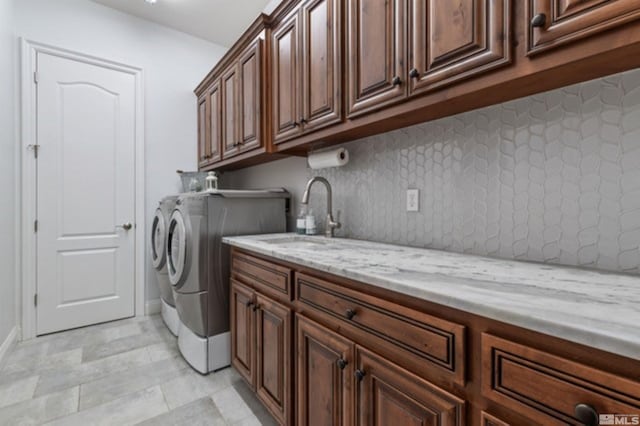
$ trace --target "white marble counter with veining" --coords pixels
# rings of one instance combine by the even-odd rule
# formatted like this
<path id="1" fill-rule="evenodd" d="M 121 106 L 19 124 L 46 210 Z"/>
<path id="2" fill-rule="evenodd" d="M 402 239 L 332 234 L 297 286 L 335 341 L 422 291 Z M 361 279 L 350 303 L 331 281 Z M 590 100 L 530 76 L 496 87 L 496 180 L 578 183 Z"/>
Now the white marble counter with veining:
<path id="1" fill-rule="evenodd" d="M 419 298 L 457 309 L 640 360 L 640 276 L 609 273 L 592 270 L 496 259 L 477 256 L 348 239 L 298 236 L 294 234 L 270 234 L 255 236 L 228 237 L 223 240 L 233 246 Z"/>

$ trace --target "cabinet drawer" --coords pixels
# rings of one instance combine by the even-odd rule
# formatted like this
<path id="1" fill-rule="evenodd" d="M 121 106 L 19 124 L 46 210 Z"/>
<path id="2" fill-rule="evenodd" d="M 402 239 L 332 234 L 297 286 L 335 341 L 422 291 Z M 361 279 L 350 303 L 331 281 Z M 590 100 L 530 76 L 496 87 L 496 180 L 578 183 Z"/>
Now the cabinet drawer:
<path id="1" fill-rule="evenodd" d="M 283 298 L 290 301 L 292 297 L 291 286 L 291 281 L 292 271 L 288 268 L 265 261 L 243 253 L 234 252 L 232 263 L 232 276 L 236 279 L 277 298 Z"/>
<path id="2" fill-rule="evenodd" d="M 583 425 L 587 420 L 579 420 L 575 411 L 578 404 L 585 404 L 593 408 L 598 414 L 640 414 L 640 382 L 614 375 L 535 349 L 483 333 L 482 338 L 482 392 L 483 396 L 530 418 L 538 424 L 551 425 L 560 424 Z M 634 379 L 640 379 L 640 373 Z"/>
<path id="3" fill-rule="evenodd" d="M 380 342 L 375 348 L 379 351 L 387 351 L 386 357 L 398 356 L 419 368 L 418 374 L 430 368 L 424 365 L 425 361 L 445 372 L 448 379 L 452 378 L 458 383 L 464 383 L 464 337 L 465 327 L 460 325 L 431 316 L 418 311 L 358 292 L 303 274 L 297 274 L 296 279 L 296 297 L 299 302 L 309 308 L 330 318 L 353 326 L 356 334 L 360 335 L 362 344 L 366 345 L 374 338 L 374 344 Z M 340 327 L 347 334 L 350 328 Z"/>

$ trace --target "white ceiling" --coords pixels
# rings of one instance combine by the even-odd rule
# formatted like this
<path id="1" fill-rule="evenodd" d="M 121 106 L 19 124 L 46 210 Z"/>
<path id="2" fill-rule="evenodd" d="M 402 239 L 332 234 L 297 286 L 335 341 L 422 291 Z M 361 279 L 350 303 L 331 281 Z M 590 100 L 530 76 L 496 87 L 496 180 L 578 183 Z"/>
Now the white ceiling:
<path id="1" fill-rule="evenodd" d="M 92 0 L 98 3 L 172 28 L 213 42 L 226 47 L 230 47 L 264 9 L 270 0 L 158 0 L 156 4 L 149 4 L 142 0 Z"/>

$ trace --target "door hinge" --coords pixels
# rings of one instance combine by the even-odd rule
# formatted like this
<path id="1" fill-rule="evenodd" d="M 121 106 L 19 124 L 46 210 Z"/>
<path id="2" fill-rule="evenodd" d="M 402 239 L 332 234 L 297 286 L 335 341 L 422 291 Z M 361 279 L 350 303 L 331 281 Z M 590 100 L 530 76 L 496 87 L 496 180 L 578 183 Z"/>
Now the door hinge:
<path id="1" fill-rule="evenodd" d="M 37 308 L 38 302 L 38 296 L 37 294 L 38 293 L 34 294 L 34 306 L 36 306 Z"/>
<path id="2" fill-rule="evenodd" d="M 34 223 L 34 232 L 36 232 L 37 234 L 38 230 L 38 220 L 35 220 Z"/>
<path id="3" fill-rule="evenodd" d="M 27 149 L 33 151 L 34 155 L 34 158 L 37 159 L 39 154 L 39 149 L 40 145 L 38 144 L 29 144 L 27 147 Z"/>
<path id="4" fill-rule="evenodd" d="M 34 83 L 37 84 L 38 84 L 39 76 L 37 71 L 34 71 L 33 75 Z"/>

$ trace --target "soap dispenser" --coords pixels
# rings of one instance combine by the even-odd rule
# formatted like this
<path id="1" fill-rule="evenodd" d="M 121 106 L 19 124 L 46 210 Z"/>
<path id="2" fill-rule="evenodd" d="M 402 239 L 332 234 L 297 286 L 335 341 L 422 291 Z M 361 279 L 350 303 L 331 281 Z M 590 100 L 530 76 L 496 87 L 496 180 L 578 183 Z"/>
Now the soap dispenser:
<path id="1" fill-rule="evenodd" d="M 302 235 L 306 234 L 306 214 L 307 210 L 305 205 L 301 205 L 300 212 L 297 218 L 296 225 L 296 233 Z"/>
<path id="2" fill-rule="evenodd" d="M 316 228 L 316 224 L 315 217 L 313 213 L 312 209 L 309 209 L 308 213 L 307 213 L 305 222 L 306 226 L 306 234 L 309 235 L 315 235 L 317 231 Z"/>

